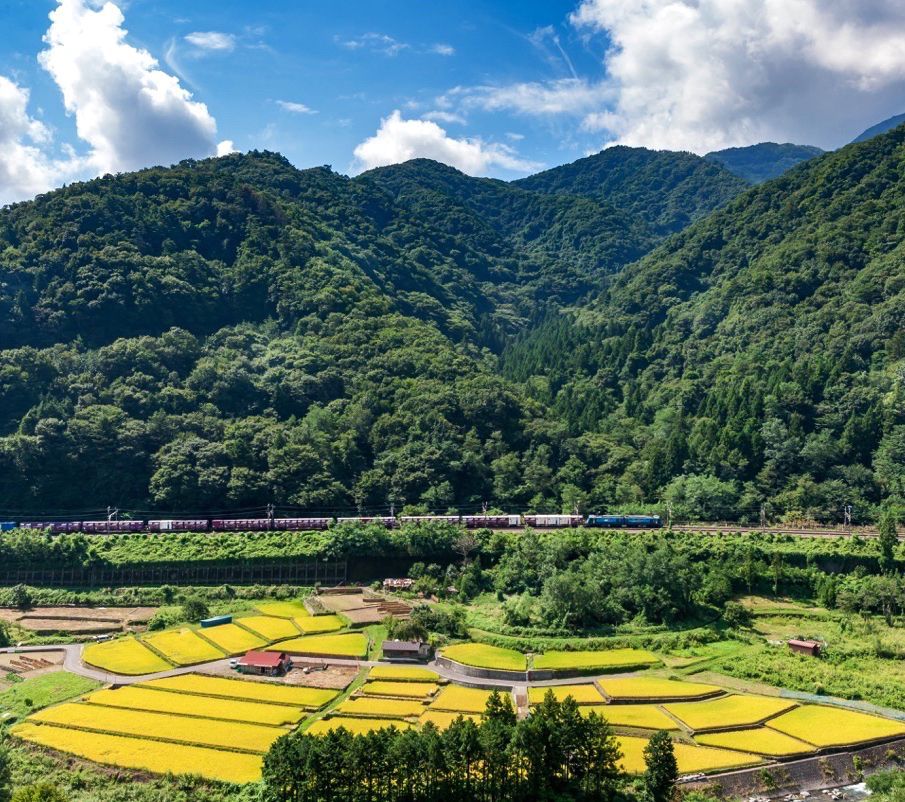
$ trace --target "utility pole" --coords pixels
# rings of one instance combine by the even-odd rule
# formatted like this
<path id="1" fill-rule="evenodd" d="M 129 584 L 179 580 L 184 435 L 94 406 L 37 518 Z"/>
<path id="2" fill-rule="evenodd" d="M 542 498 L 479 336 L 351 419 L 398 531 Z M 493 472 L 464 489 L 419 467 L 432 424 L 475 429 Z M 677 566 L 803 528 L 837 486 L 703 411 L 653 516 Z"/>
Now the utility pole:
<path id="1" fill-rule="evenodd" d="M 274 503 L 267 503 L 266 514 L 269 520 L 269 526 L 270 530 L 273 530 L 274 526 L 275 508 Z"/>
<path id="2" fill-rule="evenodd" d="M 485 500 L 486 501 L 482 501 L 482 513 L 486 515 L 488 507 L 488 502 Z"/>
<path id="3" fill-rule="evenodd" d="M 666 505 L 666 525 L 667 529 L 671 529 L 672 509 L 672 502 L 667 500 Z"/>
<path id="4" fill-rule="evenodd" d="M 765 503 L 762 502 L 760 506 L 760 526 L 761 530 L 766 529 L 766 510 Z"/>
<path id="5" fill-rule="evenodd" d="M 393 500 L 390 500 L 390 516 L 391 518 L 395 517 L 395 504 Z"/>
<path id="6" fill-rule="evenodd" d="M 844 528 L 851 529 L 852 525 L 852 517 L 853 507 L 850 503 L 843 506 L 844 522 Z"/>

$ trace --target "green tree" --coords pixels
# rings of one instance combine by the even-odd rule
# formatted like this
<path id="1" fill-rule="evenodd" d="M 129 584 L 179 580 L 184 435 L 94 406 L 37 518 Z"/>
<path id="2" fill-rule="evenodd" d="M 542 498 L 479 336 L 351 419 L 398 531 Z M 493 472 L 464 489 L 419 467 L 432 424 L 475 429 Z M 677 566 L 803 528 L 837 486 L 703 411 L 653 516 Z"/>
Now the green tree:
<path id="1" fill-rule="evenodd" d="M 0 732 L 0 802 L 10 802 L 12 794 L 12 777 L 9 752 L 2 732 Z"/>
<path id="2" fill-rule="evenodd" d="M 891 570 L 894 565 L 895 550 L 898 544 L 898 534 L 896 524 L 895 516 L 890 509 L 884 509 L 881 514 L 878 524 L 878 537 L 881 554 L 881 566 L 887 570 Z"/>
<path id="3" fill-rule="evenodd" d="M 206 603 L 198 597 L 194 596 L 190 596 L 185 598 L 182 604 L 182 618 L 187 621 L 192 622 L 196 622 L 209 616 L 209 609 Z"/>
<path id="4" fill-rule="evenodd" d="M 11 802 L 69 802 L 69 797 L 65 794 L 56 786 L 49 783 L 44 782 L 22 787 L 15 790 L 12 795 Z"/>
<path id="5" fill-rule="evenodd" d="M 678 770 L 673 743 L 669 733 L 665 731 L 659 731 L 652 736 L 644 749 L 644 756 L 646 767 L 643 779 L 645 791 L 650 802 L 669 802 L 673 795 L 676 781 L 678 777 Z"/>

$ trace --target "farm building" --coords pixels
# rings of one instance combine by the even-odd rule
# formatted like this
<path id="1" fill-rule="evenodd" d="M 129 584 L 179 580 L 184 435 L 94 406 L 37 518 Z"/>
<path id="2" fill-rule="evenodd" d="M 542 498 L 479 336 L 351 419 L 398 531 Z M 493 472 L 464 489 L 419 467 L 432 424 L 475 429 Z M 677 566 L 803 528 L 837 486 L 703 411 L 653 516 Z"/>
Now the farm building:
<path id="1" fill-rule="evenodd" d="M 794 652 L 811 656 L 820 656 L 821 643 L 813 640 L 807 640 L 791 639 L 787 641 L 788 647 Z"/>
<path id="2" fill-rule="evenodd" d="M 383 654 L 385 659 L 390 660 L 426 660 L 430 658 L 432 651 L 430 645 L 421 641 L 386 640 L 383 645 Z"/>
<path id="3" fill-rule="evenodd" d="M 291 666 L 291 661 L 286 653 L 278 652 L 249 651 L 246 655 L 237 661 L 237 668 L 240 673 L 273 676 L 282 676 Z"/>
<path id="4" fill-rule="evenodd" d="M 387 578 L 383 580 L 383 586 L 384 590 L 410 590 L 414 584 L 414 580 L 409 578 Z"/>

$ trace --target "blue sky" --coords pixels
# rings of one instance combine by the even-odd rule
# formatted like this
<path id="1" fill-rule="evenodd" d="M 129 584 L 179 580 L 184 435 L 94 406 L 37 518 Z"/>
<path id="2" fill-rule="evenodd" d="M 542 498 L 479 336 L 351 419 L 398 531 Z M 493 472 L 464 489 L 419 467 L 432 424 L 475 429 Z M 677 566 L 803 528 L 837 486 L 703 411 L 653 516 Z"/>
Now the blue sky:
<path id="1" fill-rule="evenodd" d="M 521 2 L 364 0 L 323 2 L 126 0 L 104 7 L 99 0 L 0 0 L 4 24 L 0 63 L 0 202 L 24 198 L 68 180 L 235 149 L 278 149 L 299 167 L 326 164 L 347 173 L 416 156 L 436 157 L 470 173 L 511 178 L 578 158 L 612 143 L 696 151 L 774 140 L 837 147 L 880 118 L 905 111 L 905 12 L 897 0 L 787 0 L 749 0 L 525 0 Z"/>

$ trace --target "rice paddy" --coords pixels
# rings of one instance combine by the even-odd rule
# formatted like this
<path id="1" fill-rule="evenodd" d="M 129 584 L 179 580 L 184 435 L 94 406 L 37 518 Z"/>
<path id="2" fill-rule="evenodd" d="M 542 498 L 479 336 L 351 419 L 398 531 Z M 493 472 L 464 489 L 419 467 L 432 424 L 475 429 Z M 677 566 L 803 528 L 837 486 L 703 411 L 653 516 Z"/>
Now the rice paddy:
<path id="1" fill-rule="evenodd" d="M 294 639 L 271 646 L 267 649 L 301 655 L 364 659 L 367 655 L 369 643 L 368 637 L 362 633 L 348 633 L 333 635 L 318 635 Z"/>
<path id="2" fill-rule="evenodd" d="M 86 645 L 83 650 L 82 658 L 85 663 L 104 670 L 125 675 L 135 676 L 165 671 L 173 666 L 133 637 L 128 637 L 106 642 Z"/>
<path id="3" fill-rule="evenodd" d="M 625 648 L 599 651 L 550 651 L 533 657 L 533 669 L 598 671 L 601 672 L 653 665 L 659 662 L 657 656 L 646 650 Z"/>
<path id="4" fill-rule="evenodd" d="M 217 660 L 224 658 L 224 653 L 200 637 L 193 630 L 186 628 L 165 631 L 143 636 L 143 641 L 176 665 L 190 665 Z"/>
<path id="5" fill-rule="evenodd" d="M 300 636 L 299 629 L 288 619 L 262 615 L 258 615 L 236 619 L 237 624 L 251 630 L 267 641 L 271 642 Z"/>
<path id="6" fill-rule="evenodd" d="M 335 690 L 240 680 L 194 674 L 183 674 L 139 684 L 137 687 L 149 688 L 215 697 L 272 703 L 312 709 L 320 708 L 335 698 L 339 692 Z"/>
<path id="7" fill-rule="evenodd" d="M 806 754 L 815 751 L 813 746 L 802 741 L 766 727 L 717 733 L 703 734 L 696 736 L 696 741 L 703 745 L 754 753 L 772 757 L 788 757 Z"/>
<path id="8" fill-rule="evenodd" d="M 905 723 L 891 720 L 851 710 L 814 705 L 804 705 L 769 721 L 767 727 L 819 747 L 845 746 L 905 735 Z"/>
<path id="9" fill-rule="evenodd" d="M 202 696 L 158 690 L 145 687 L 126 686 L 115 690 L 101 690 L 86 696 L 84 700 L 92 705 L 118 708 L 126 710 L 156 712 L 274 726 L 297 724 L 304 715 L 302 708 L 285 705 Z"/>
<path id="10" fill-rule="evenodd" d="M 596 713 L 605 719 L 613 726 L 626 727 L 654 730 L 678 730 L 679 726 L 656 705 L 647 705 L 619 704 L 621 705 L 593 706 L 583 706 L 579 708 L 583 716 Z"/>
<path id="11" fill-rule="evenodd" d="M 448 659 L 468 666 L 500 670 L 517 671 L 525 671 L 527 667 L 527 660 L 524 654 L 516 651 L 478 643 L 464 643 L 446 647 L 442 651 L 442 656 Z"/>
<path id="12" fill-rule="evenodd" d="M 192 718 L 188 716 L 149 712 L 78 703 L 65 703 L 34 714 L 29 720 L 35 723 L 113 734 L 133 736 L 196 745 L 264 753 L 279 736 L 286 733 L 286 729 L 260 725 Z"/>
<path id="13" fill-rule="evenodd" d="M 432 710 L 440 710 L 454 712 L 482 714 L 485 709 L 487 701 L 493 692 L 484 690 L 459 686 L 450 685 L 443 688 L 430 706 Z"/>
<path id="14" fill-rule="evenodd" d="M 635 700 L 699 699 L 721 693 L 723 689 L 718 686 L 650 677 L 629 677 L 625 678 L 601 679 L 597 683 L 607 697 L 617 700 Z"/>
<path id="15" fill-rule="evenodd" d="M 379 665 L 371 668 L 367 678 L 370 680 L 381 680 L 422 682 L 420 681 L 433 682 L 437 682 L 440 678 L 438 674 L 431 670 L 414 666 Z"/>
<path id="16" fill-rule="evenodd" d="M 393 727 L 400 729 L 408 729 L 411 725 L 403 720 L 384 718 L 362 718 L 335 716 L 328 719 L 320 719 L 309 726 L 305 732 L 311 735 L 322 735 L 342 727 L 353 734 L 365 734 L 377 730 Z"/>
<path id="17" fill-rule="evenodd" d="M 233 623 L 201 630 L 200 634 L 202 638 L 212 642 L 215 646 L 228 655 L 237 655 L 252 649 L 257 649 L 270 642 Z"/>
<path id="18" fill-rule="evenodd" d="M 606 701 L 593 684 L 578 684 L 576 685 L 567 685 L 544 687 L 535 686 L 528 689 L 529 701 L 530 705 L 536 705 L 542 702 L 548 692 L 552 692 L 557 701 L 562 701 L 571 696 L 579 705 L 603 705 Z"/>
<path id="19" fill-rule="evenodd" d="M 292 619 L 295 624 L 305 635 L 324 633 L 337 631 L 341 629 L 345 626 L 343 620 L 336 615 L 322 615 L 320 616 L 297 616 Z"/>
<path id="20" fill-rule="evenodd" d="M 361 689 L 361 693 L 371 696 L 403 697 L 408 698 L 422 698 L 434 695 L 440 687 L 435 683 L 386 681 L 377 680 L 366 683 Z"/>
<path id="21" fill-rule="evenodd" d="M 696 746 L 675 742 L 674 746 L 679 772 L 684 774 L 701 772 L 705 773 L 754 765 L 762 762 L 761 758 L 756 755 L 735 751 Z M 627 773 L 640 774 L 644 772 L 646 767 L 642 752 L 647 744 L 647 739 L 629 736 L 617 736 L 623 756 L 620 764 Z"/>
<path id="22" fill-rule="evenodd" d="M 428 710 L 423 713 L 419 719 L 419 724 L 423 726 L 428 723 L 431 723 L 442 731 L 448 729 L 450 725 L 460 717 L 480 723 L 481 715 L 458 713 L 434 710 Z"/>
<path id="23" fill-rule="evenodd" d="M 360 716 L 370 718 L 398 718 L 419 717 L 425 710 L 425 705 L 419 700 L 410 700 L 392 699 L 377 697 L 353 697 L 342 702 L 336 709 L 337 714 L 345 716 Z"/>
<path id="24" fill-rule="evenodd" d="M 41 746 L 77 756 L 97 763 L 163 774 L 199 774 L 208 779 L 236 783 L 248 783 L 261 780 L 262 756 L 187 745 L 148 741 L 140 738 L 96 733 L 26 722 L 13 728 L 12 733 L 22 739 Z"/>
<path id="25" fill-rule="evenodd" d="M 795 701 L 774 697 L 739 695 L 730 695 L 721 698 L 699 702 L 667 704 L 665 709 L 694 731 L 755 725 L 796 706 Z"/>
<path id="26" fill-rule="evenodd" d="M 289 619 L 297 617 L 306 617 L 310 615 L 307 609 L 301 601 L 275 601 L 256 604 L 255 609 L 260 613 L 266 616 L 271 616 Z"/>

